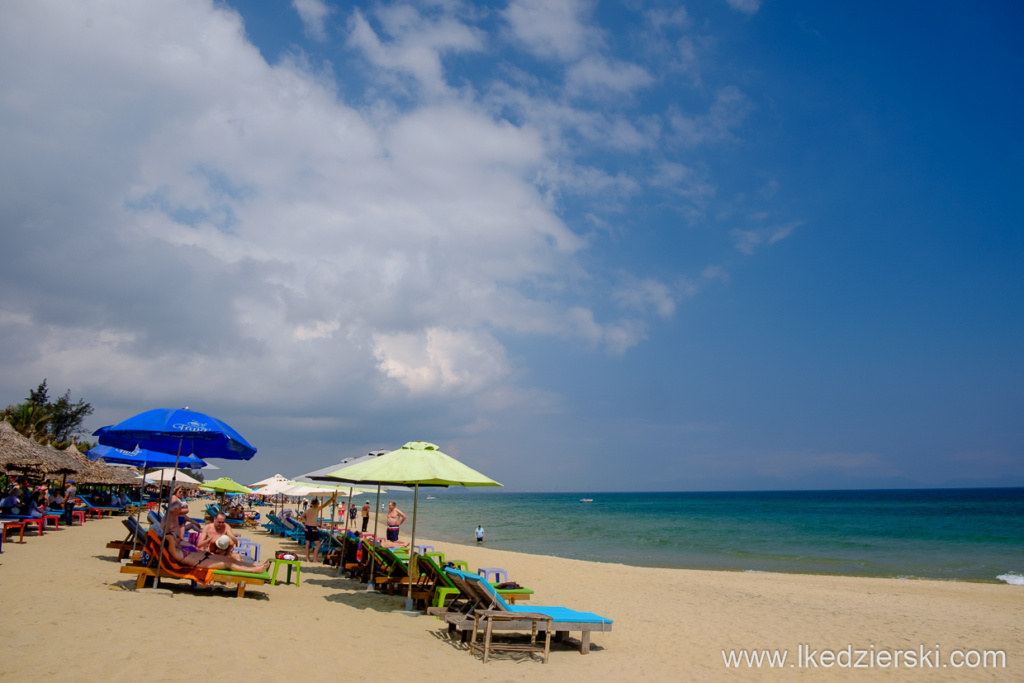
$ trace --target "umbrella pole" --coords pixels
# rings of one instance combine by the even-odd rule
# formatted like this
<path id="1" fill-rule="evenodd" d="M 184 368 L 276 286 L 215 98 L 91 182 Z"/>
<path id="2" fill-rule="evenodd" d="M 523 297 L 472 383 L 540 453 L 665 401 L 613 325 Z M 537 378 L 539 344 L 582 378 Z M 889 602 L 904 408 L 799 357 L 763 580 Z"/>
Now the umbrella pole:
<path id="1" fill-rule="evenodd" d="M 374 521 L 374 531 L 373 535 L 374 539 L 373 544 L 371 544 L 371 562 L 368 582 L 367 587 L 367 591 L 373 590 L 374 585 L 374 569 L 375 551 L 373 546 L 377 545 L 378 537 L 378 526 L 380 503 L 380 490 L 381 486 L 378 482 Z"/>
<path id="2" fill-rule="evenodd" d="M 413 611 L 413 601 L 412 597 L 413 587 L 413 580 L 415 576 L 416 562 L 416 551 L 415 538 L 417 514 L 418 502 L 418 492 L 419 484 L 414 484 L 414 501 L 413 520 L 411 533 L 409 569 L 408 568 L 409 578 L 409 588 L 406 603 L 406 611 Z"/>
<path id="3" fill-rule="evenodd" d="M 162 565 L 162 560 L 166 544 L 163 540 L 163 536 L 167 531 L 167 523 L 170 512 L 169 507 L 162 520 L 162 529 L 160 549 L 158 556 L 158 561 L 156 567 L 156 573 L 154 579 L 154 588 L 159 588 L 160 569 Z M 176 482 L 176 475 L 179 462 L 183 438 L 179 438 L 179 447 L 176 455 L 174 469 L 170 489 L 172 493 Z M 162 490 L 161 492 L 161 502 L 162 500 Z"/>
<path id="4" fill-rule="evenodd" d="M 139 498 L 136 516 L 136 529 L 141 529 L 140 517 L 141 519 L 142 500 L 145 488 L 145 478 L 148 461 L 148 458 L 144 460 L 142 470 L 142 485 L 139 491 Z M 139 540 L 137 532 L 133 538 L 132 554 L 134 554 L 138 542 Z"/>

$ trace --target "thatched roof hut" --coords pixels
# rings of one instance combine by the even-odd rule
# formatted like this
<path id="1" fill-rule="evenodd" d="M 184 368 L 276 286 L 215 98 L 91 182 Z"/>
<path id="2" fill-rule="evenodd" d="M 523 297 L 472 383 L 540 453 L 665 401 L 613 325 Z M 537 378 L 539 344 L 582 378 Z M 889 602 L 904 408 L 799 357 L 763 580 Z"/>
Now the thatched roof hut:
<path id="1" fill-rule="evenodd" d="M 6 420 L 0 422 L 0 469 L 9 472 L 36 472 L 46 474 L 76 474 L 84 468 L 72 456 L 42 445 L 18 433 Z"/>
<path id="2" fill-rule="evenodd" d="M 73 444 L 69 444 L 64 450 L 59 452 L 73 459 L 82 466 L 82 470 L 76 476 L 76 482 L 88 484 L 135 486 L 141 485 L 142 480 L 133 473 L 129 468 L 113 467 L 100 460 L 92 461 Z"/>

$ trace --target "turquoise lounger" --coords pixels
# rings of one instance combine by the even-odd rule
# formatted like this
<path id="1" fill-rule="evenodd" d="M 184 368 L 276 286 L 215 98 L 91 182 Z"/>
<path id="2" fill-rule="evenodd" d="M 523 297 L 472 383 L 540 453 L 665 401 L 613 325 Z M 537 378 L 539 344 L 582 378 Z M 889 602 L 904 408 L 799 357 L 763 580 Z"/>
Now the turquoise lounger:
<path id="1" fill-rule="evenodd" d="M 581 631 L 580 653 L 589 654 L 591 632 L 596 631 L 607 632 L 612 630 L 613 620 L 593 613 L 579 611 L 557 606 L 521 606 L 508 604 L 488 582 L 478 575 L 464 572 L 451 568 L 445 568 L 445 572 L 456 586 L 473 601 L 473 610 L 498 610 L 511 613 L 537 613 L 552 617 L 552 628 L 556 634 L 556 640 L 563 638 L 571 631 Z M 454 614 L 441 611 L 428 610 L 428 613 L 434 613 L 443 615 L 450 627 L 461 631 L 465 634 L 473 629 L 473 619 L 471 614 Z M 517 628 L 511 624 L 507 627 L 511 629 Z M 502 628 L 499 622 L 495 627 Z"/>

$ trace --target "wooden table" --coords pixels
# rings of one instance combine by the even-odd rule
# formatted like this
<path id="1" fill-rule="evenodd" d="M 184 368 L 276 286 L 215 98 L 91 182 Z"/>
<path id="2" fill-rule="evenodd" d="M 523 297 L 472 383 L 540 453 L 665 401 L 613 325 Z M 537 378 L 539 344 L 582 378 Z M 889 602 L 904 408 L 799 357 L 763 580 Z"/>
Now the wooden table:
<path id="1" fill-rule="evenodd" d="M 521 612 L 510 612 L 502 610 L 476 610 L 474 614 L 474 622 L 470 645 L 470 653 L 474 654 L 477 646 L 476 637 L 479 627 L 480 621 L 484 621 L 484 641 L 482 645 L 483 654 L 482 661 L 486 663 L 492 650 L 539 652 L 543 653 L 543 663 L 547 663 L 550 651 L 552 624 L 553 617 L 544 614 Z M 531 639 L 529 644 L 515 643 L 492 643 L 492 627 L 495 622 L 509 622 L 503 624 L 503 630 L 513 630 L 515 626 L 514 622 L 522 622 L 525 630 L 525 622 L 531 622 Z M 545 622 L 545 641 L 543 647 L 537 643 L 538 622 Z"/>

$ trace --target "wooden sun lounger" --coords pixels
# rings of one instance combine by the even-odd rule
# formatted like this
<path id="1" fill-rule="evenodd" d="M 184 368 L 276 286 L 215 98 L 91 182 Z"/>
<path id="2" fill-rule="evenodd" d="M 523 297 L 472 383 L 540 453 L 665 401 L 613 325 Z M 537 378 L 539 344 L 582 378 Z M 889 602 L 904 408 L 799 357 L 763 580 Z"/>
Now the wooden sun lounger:
<path id="1" fill-rule="evenodd" d="M 562 607 L 548 607 L 544 606 L 518 607 L 508 605 L 491 587 L 478 576 L 446 568 L 446 573 L 459 590 L 473 602 L 469 612 L 458 612 L 436 607 L 428 608 L 428 614 L 439 616 L 446 621 L 450 634 L 459 631 L 464 642 L 479 624 L 474 613 L 498 610 L 508 615 L 489 624 L 490 630 L 525 630 L 525 622 L 533 622 L 540 631 L 550 628 L 554 633 L 556 642 L 566 639 L 570 632 L 581 632 L 579 648 L 580 654 L 588 654 L 590 649 L 590 634 L 595 631 L 609 633 L 612 629 L 612 620 L 590 613 L 580 612 Z M 534 621 L 532 613 L 551 617 L 550 621 Z M 522 619 L 513 618 L 518 613 Z"/>
<path id="2" fill-rule="evenodd" d="M 271 580 L 269 573 L 258 574 L 232 571 L 228 570 L 213 570 L 208 582 L 217 583 L 236 584 L 237 588 L 236 593 L 237 597 L 243 597 L 247 586 L 263 585 Z M 158 575 L 155 564 L 159 547 L 159 542 L 154 543 L 152 535 L 147 538 L 147 550 L 152 558 L 149 564 L 144 564 L 138 560 L 122 566 L 120 570 L 121 573 L 137 575 L 136 588 L 144 588 L 148 579 Z M 193 580 L 188 575 L 186 568 L 170 571 L 162 566 L 159 572 L 160 579 Z M 163 560 L 168 561 L 166 554 Z"/>
<path id="3" fill-rule="evenodd" d="M 236 596 L 243 597 L 247 586 L 263 585 L 271 579 L 268 575 L 241 573 L 224 570 L 214 570 L 211 582 L 237 585 Z M 132 574 L 137 574 L 136 588 L 144 588 L 148 579 L 157 575 L 155 568 L 134 564 L 128 564 L 121 567 L 121 573 Z M 162 569 L 159 575 L 161 579 L 183 579 Z"/>

